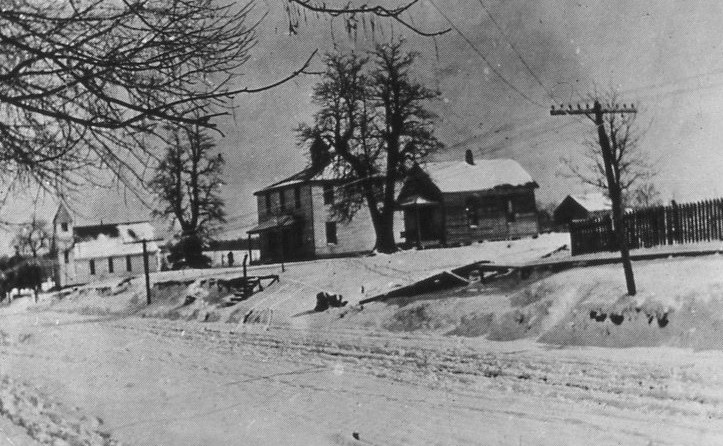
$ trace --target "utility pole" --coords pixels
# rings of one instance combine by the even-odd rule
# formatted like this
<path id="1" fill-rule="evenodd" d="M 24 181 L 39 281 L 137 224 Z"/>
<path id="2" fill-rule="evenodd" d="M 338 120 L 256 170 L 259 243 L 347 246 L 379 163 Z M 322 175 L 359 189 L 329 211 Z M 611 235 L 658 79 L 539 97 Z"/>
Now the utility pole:
<path id="1" fill-rule="evenodd" d="M 147 244 L 149 242 L 161 241 L 164 240 L 159 238 L 151 239 L 147 239 L 146 238 L 133 242 L 128 242 L 128 244 L 134 244 L 141 243 L 142 247 L 144 267 L 145 284 L 147 301 L 147 305 L 151 305 L 152 300 L 151 299 L 150 274 Z"/>
<path id="2" fill-rule="evenodd" d="M 603 158 L 609 195 L 612 202 L 612 214 L 617 245 L 620 252 L 625 276 L 628 294 L 632 296 L 636 294 L 636 288 L 629 251 L 626 241 L 622 202 L 622 194 L 619 181 L 619 167 L 612 152 L 610 140 L 604 125 L 604 114 L 616 114 L 637 113 L 637 109 L 632 105 L 624 105 L 613 104 L 604 108 L 597 99 L 592 108 L 588 105 L 583 109 L 579 104 L 575 110 L 570 104 L 566 110 L 562 105 L 558 110 L 553 106 L 550 111 L 550 115 L 585 115 L 594 122 L 596 126 Z"/>
<path id="3" fill-rule="evenodd" d="M 151 305 L 151 293 L 150 282 L 149 265 L 147 247 L 147 240 L 143 238 L 142 242 L 144 265 L 145 283 L 147 299 L 147 305 Z"/>

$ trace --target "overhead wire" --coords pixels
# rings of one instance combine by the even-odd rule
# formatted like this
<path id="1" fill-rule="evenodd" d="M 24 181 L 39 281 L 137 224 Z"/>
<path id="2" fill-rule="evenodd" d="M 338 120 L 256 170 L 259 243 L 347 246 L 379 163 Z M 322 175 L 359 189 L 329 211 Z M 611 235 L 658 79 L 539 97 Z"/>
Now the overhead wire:
<path id="1" fill-rule="evenodd" d="M 528 102 L 538 107 L 547 109 L 548 107 L 530 97 L 529 95 L 522 91 L 508 80 L 492 63 L 489 59 L 462 31 L 442 10 L 436 3 L 435 0 L 427 0 L 433 7 L 447 22 L 450 26 L 473 50 L 487 65 L 494 74 L 508 87 Z"/>
<path id="2" fill-rule="evenodd" d="M 538 76 L 527 62 L 510 38 L 506 34 L 505 32 L 486 6 L 483 0 L 478 0 L 482 8 L 498 31 L 505 39 L 520 61 L 536 82 L 554 102 L 555 98 L 554 95 L 549 91 Z"/>

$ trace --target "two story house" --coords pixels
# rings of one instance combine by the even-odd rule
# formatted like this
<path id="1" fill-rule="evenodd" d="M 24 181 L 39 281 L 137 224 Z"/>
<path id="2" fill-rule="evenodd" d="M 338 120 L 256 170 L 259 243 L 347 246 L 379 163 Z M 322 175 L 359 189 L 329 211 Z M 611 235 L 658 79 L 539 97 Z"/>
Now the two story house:
<path id="1" fill-rule="evenodd" d="M 281 181 L 272 184 L 254 193 L 257 199 L 258 213 L 258 225 L 247 232 L 259 235 L 260 260 L 264 263 L 338 256 L 364 252 L 372 250 L 376 240 L 373 225 L 367 208 L 364 204 L 349 221 L 341 221 L 335 218 L 331 209 L 334 202 L 340 198 L 339 193 L 344 184 L 334 173 L 331 160 L 327 159 L 321 162 L 314 162 L 307 168 Z"/>

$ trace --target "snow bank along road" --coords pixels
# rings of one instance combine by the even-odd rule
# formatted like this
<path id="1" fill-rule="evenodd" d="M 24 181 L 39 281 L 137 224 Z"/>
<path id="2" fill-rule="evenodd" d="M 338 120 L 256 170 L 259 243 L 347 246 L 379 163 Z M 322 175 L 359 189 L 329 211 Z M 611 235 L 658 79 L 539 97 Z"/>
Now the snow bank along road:
<path id="1" fill-rule="evenodd" d="M 210 323 L 205 324 L 144 318 L 104 319 L 48 312 L 0 314 L 0 375 L 27 382 L 48 398 L 101 419 L 107 436 L 129 445 L 297 444 L 302 445 L 445 445 L 449 444 L 518 445 L 612 444 L 639 445 L 723 444 L 723 354 L 663 348 L 607 349 L 586 347 L 559 349 L 527 341 L 496 343 L 477 339 L 340 330 L 313 332 L 275 328 L 268 331 L 243 331 L 244 326 Z"/>

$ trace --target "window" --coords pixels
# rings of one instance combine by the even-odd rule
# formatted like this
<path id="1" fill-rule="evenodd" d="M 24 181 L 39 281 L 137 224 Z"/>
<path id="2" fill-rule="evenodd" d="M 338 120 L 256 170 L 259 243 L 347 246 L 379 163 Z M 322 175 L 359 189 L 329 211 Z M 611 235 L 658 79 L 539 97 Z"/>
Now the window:
<path id="1" fill-rule="evenodd" d="M 66 222 L 62 222 L 61 225 L 61 231 L 63 232 L 67 232 L 68 230 L 68 223 Z"/>
<path id="2" fill-rule="evenodd" d="M 131 257 L 130 255 L 126 255 L 126 270 L 127 272 L 131 272 L 132 270 L 132 266 Z"/>
<path id="3" fill-rule="evenodd" d="M 337 239 L 337 227 L 336 222 L 326 222 L 326 240 L 328 244 L 337 244 L 338 240 Z"/>
<path id="4" fill-rule="evenodd" d="M 286 198 L 285 194 L 283 190 L 280 190 L 279 193 L 279 199 L 280 207 L 280 211 L 284 211 L 285 209 L 286 202 Z"/>
<path id="5" fill-rule="evenodd" d="M 272 194 L 269 193 L 265 194 L 265 203 L 266 213 L 270 213 L 271 211 L 271 195 Z"/>
<path id="6" fill-rule="evenodd" d="M 473 227 L 477 227 L 479 224 L 479 218 L 477 202 L 474 197 L 470 197 L 466 199 L 465 208 L 465 212 L 468 226 Z"/>
<path id="7" fill-rule="evenodd" d="M 113 273 L 114 271 L 114 266 L 113 259 L 114 258 L 110 257 L 108 259 L 108 271 L 109 273 Z"/>
<path id="8" fill-rule="evenodd" d="M 304 234 L 303 227 L 301 224 L 297 224 L 299 225 L 296 225 L 296 238 L 295 236 L 296 242 L 296 247 L 298 248 L 302 248 L 304 244 Z"/>
<path id="9" fill-rule="evenodd" d="M 95 270 L 95 262 L 92 258 L 89 262 L 90 275 L 95 275 L 96 271 Z"/>
<path id="10" fill-rule="evenodd" d="M 333 185 L 329 184 L 324 184 L 323 187 L 323 196 L 324 204 L 333 204 L 334 202 L 334 192 Z"/>
<path id="11" fill-rule="evenodd" d="M 480 214 L 485 218 L 495 218 L 499 217 L 500 213 L 500 205 L 495 197 L 483 197 L 480 202 Z"/>
<path id="12" fill-rule="evenodd" d="M 65 250 L 67 251 L 64 251 L 64 263 L 68 264 L 69 262 L 69 251 Z"/>
<path id="13" fill-rule="evenodd" d="M 301 190 L 300 186 L 296 186 L 294 189 L 295 206 L 297 209 L 301 208 Z"/>

